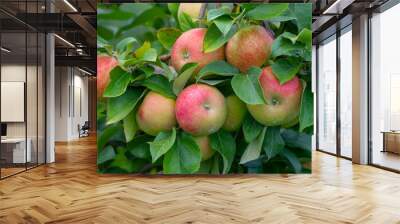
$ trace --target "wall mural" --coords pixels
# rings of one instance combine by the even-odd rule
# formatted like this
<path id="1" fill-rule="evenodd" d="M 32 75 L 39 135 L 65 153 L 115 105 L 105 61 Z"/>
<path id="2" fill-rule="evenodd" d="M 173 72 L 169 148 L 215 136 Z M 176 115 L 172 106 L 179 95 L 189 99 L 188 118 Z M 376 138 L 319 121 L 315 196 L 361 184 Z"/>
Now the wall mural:
<path id="1" fill-rule="evenodd" d="M 287 4 L 180 3 L 159 4 L 153 3 L 126 3 L 122 4 L 98 4 L 97 29 L 98 56 L 97 61 L 98 80 L 97 133 L 98 157 L 97 161 L 99 173 L 189 174 L 295 173 L 311 173 L 311 137 L 313 130 L 313 95 L 311 89 L 311 16 L 311 4 Z"/>

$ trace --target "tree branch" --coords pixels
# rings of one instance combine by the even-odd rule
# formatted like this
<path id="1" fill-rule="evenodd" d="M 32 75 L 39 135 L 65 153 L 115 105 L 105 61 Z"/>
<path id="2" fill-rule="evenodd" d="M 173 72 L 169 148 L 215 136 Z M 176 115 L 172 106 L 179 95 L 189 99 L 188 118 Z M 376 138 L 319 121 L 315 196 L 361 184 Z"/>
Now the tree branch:
<path id="1" fill-rule="evenodd" d="M 169 60 L 171 56 L 170 54 L 164 54 L 166 55 L 162 55 L 158 58 L 162 61 L 165 62 Z"/>

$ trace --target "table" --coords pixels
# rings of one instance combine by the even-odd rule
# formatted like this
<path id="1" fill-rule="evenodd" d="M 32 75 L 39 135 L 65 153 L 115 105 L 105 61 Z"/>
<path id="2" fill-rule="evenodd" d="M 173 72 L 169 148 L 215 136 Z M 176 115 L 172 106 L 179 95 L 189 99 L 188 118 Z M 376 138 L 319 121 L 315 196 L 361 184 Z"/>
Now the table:
<path id="1" fill-rule="evenodd" d="M 400 154 L 400 131 L 384 131 L 380 133 L 383 133 L 383 151 L 381 152 L 390 152 L 398 154 Z"/>

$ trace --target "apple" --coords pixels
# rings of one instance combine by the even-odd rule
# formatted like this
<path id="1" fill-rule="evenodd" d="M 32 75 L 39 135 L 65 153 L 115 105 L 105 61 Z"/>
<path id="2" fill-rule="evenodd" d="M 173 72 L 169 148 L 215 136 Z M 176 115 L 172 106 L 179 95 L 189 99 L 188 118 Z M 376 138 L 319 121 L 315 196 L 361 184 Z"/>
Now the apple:
<path id="1" fill-rule="evenodd" d="M 191 17 L 193 21 L 197 21 L 200 15 L 201 7 L 202 7 L 202 3 L 180 3 L 179 6 L 178 13 L 178 17 L 183 13 L 185 13 Z"/>
<path id="2" fill-rule="evenodd" d="M 272 44 L 274 40 L 273 36 L 263 27 L 256 25 L 246 27 L 239 30 L 228 42 L 226 46 L 226 57 L 228 62 L 238 68 L 243 73 L 247 72 L 250 67 L 254 66 L 259 67 L 266 63 L 270 55 L 271 49 Z"/>
<path id="3" fill-rule="evenodd" d="M 294 122 L 299 115 L 300 110 L 301 98 L 303 88 L 300 80 L 297 76 L 283 84 L 280 84 L 279 81 L 274 74 L 271 67 L 265 67 L 262 72 L 259 79 L 260 84 L 263 91 L 264 97 L 267 103 L 265 104 L 251 105 L 247 105 L 248 110 L 255 120 L 264 125 L 269 126 L 287 125 L 291 122 Z"/>
<path id="4" fill-rule="evenodd" d="M 155 136 L 160 132 L 164 131 L 168 131 L 172 129 L 176 125 L 175 110 L 175 100 L 166 97 L 162 95 L 155 92 L 151 91 L 145 97 L 142 103 L 138 109 L 136 116 L 136 120 L 138 125 L 141 130 L 150 135 Z"/>
<path id="5" fill-rule="evenodd" d="M 118 61 L 114 58 L 110 56 L 100 55 L 102 56 L 97 56 L 97 97 L 101 98 L 110 80 L 110 73 L 112 69 L 118 65 Z"/>
<path id="6" fill-rule="evenodd" d="M 179 72 L 184 65 L 188 63 L 198 63 L 197 73 L 202 67 L 214 61 L 220 60 L 224 60 L 225 56 L 224 47 L 218 48 L 217 50 L 207 53 L 203 53 L 203 43 L 204 39 L 207 29 L 203 28 L 197 28 L 186 31 L 182 34 L 175 42 L 171 50 L 171 65 Z"/>
<path id="7" fill-rule="evenodd" d="M 198 137 L 194 137 L 195 140 L 200 149 L 202 161 L 208 160 L 208 159 L 212 157 L 215 152 L 211 147 L 210 145 L 209 138 L 208 136 L 200 136 Z"/>
<path id="8" fill-rule="evenodd" d="M 176 103 L 176 118 L 179 125 L 183 130 L 195 136 L 205 136 L 217 132 L 222 126 L 226 120 L 227 110 L 225 99 L 221 92 L 217 88 L 203 84 L 192 84 L 184 89 L 178 96 Z"/>
<path id="9" fill-rule="evenodd" d="M 239 130 L 244 119 L 247 111 L 246 106 L 246 104 L 241 101 L 237 96 L 233 95 L 226 97 L 227 109 L 227 117 L 224 124 L 222 128 L 227 131 L 231 131 L 230 132 Z"/>

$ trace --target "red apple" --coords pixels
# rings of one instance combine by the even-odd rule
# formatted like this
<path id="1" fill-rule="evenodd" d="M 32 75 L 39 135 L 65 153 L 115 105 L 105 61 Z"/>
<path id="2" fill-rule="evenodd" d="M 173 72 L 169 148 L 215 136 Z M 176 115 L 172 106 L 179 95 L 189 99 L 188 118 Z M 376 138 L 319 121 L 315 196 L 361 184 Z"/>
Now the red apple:
<path id="1" fill-rule="evenodd" d="M 241 101 L 237 96 L 233 95 L 226 97 L 228 113 L 227 112 L 227 117 L 224 124 L 222 128 L 227 131 L 231 131 L 230 132 L 239 130 L 246 114 L 247 109 L 246 108 L 246 104 Z"/>
<path id="2" fill-rule="evenodd" d="M 118 65 L 118 61 L 114 58 L 110 56 L 107 56 L 103 55 L 101 56 L 97 56 L 97 95 L 100 99 L 103 95 L 104 91 L 106 88 L 109 82 L 110 78 L 110 73 L 112 69 Z"/>
<path id="3" fill-rule="evenodd" d="M 210 145 L 209 138 L 208 136 L 200 136 L 198 137 L 194 137 L 195 140 L 200 149 L 202 161 L 208 160 L 208 159 L 212 157 L 215 152 L 211 147 Z"/>
<path id="4" fill-rule="evenodd" d="M 263 92 L 267 104 L 247 105 L 248 110 L 255 120 L 264 125 L 269 126 L 275 126 L 284 125 L 295 121 L 298 116 L 300 111 L 301 97 L 303 88 L 300 79 L 296 76 L 289 81 L 281 85 L 273 73 L 271 67 L 265 67 L 262 72 L 259 79 Z"/>
<path id="5" fill-rule="evenodd" d="M 171 50 L 171 65 L 174 67 L 176 71 L 180 71 L 183 66 L 188 63 L 198 63 L 197 71 L 199 71 L 201 68 L 210 63 L 217 60 L 224 60 L 224 46 L 212 52 L 206 53 L 203 52 L 203 43 L 204 39 L 207 29 L 203 28 L 195 28 L 197 29 L 192 29 L 185 32 L 177 39 L 173 46 Z"/>
<path id="6" fill-rule="evenodd" d="M 255 66 L 259 67 L 263 65 L 268 59 L 271 51 L 271 47 L 274 40 L 272 36 L 266 29 L 261 26 L 251 26 L 244 28 L 240 29 L 228 42 L 226 48 L 226 57 L 228 62 L 238 68 L 241 72 L 245 73 L 250 67 Z"/>
<path id="7" fill-rule="evenodd" d="M 219 90 L 214 87 L 203 84 L 193 84 L 184 89 L 179 95 L 176 102 L 176 118 L 179 125 L 183 130 L 195 136 L 205 136 L 216 132 L 221 128 L 225 121 L 227 113 L 227 108 L 224 96 L 220 92 Z"/>
<path id="8" fill-rule="evenodd" d="M 162 95 L 155 92 L 149 92 L 145 97 L 137 112 L 136 116 L 136 120 L 138 125 L 141 130 L 150 135 L 155 136 L 162 131 L 168 131 L 172 129 L 176 125 L 175 112 L 175 100 L 165 97 Z"/>

